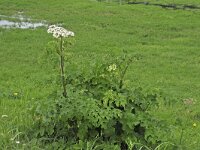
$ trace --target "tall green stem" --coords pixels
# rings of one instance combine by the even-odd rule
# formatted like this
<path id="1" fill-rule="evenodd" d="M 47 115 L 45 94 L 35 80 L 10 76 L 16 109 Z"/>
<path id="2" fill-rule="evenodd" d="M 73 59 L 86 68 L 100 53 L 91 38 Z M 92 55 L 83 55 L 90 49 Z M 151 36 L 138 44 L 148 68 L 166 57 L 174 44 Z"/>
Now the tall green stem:
<path id="1" fill-rule="evenodd" d="M 182 144 L 183 134 L 184 130 L 182 128 L 181 132 L 179 144 L 181 145 Z"/>
<path id="2" fill-rule="evenodd" d="M 61 80 L 63 88 L 63 96 L 66 97 L 67 97 L 66 86 L 65 81 L 64 66 L 64 59 L 63 44 L 63 39 L 61 36 L 60 41 L 60 61 L 61 75 Z"/>
<path id="3" fill-rule="evenodd" d="M 129 65 L 130 64 L 127 64 L 124 70 L 121 74 L 119 86 L 119 89 L 122 89 L 123 85 L 124 77 L 128 69 Z"/>

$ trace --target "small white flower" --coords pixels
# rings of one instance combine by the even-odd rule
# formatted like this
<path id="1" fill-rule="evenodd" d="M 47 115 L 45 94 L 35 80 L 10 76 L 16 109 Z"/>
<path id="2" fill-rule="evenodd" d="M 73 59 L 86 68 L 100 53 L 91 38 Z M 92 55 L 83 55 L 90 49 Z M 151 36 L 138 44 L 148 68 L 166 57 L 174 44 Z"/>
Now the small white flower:
<path id="1" fill-rule="evenodd" d="M 75 36 L 74 32 L 71 32 L 71 36 Z"/>
<path id="2" fill-rule="evenodd" d="M 65 37 L 74 36 L 75 35 L 74 32 L 70 31 L 69 31 L 66 29 L 62 27 L 54 26 L 56 25 L 53 25 L 49 26 L 49 27 L 47 31 L 47 33 L 50 33 L 54 35 L 52 36 L 56 38 Z"/>
<path id="3" fill-rule="evenodd" d="M 58 38 L 59 38 L 59 34 L 55 32 L 54 34 L 53 32 L 53 37 Z"/>
<path id="4" fill-rule="evenodd" d="M 9 116 L 7 115 L 2 115 L 2 118 L 7 118 Z"/>
<path id="5" fill-rule="evenodd" d="M 49 28 L 52 28 L 50 29 L 57 27 L 54 25 L 50 25 Z"/>
<path id="6" fill-rule="evenodd" d="M 16 144 L 20 144 L 20 141 L 16 141 Z"/>

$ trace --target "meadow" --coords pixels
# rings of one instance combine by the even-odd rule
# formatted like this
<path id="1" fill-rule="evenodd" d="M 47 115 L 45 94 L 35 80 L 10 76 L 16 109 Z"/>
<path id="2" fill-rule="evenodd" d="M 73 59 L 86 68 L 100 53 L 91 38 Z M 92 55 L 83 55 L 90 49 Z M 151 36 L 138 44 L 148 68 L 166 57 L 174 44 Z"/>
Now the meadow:
<path id="1" fill-rule="evenodd" d="M 129 54 L 142 56 L 140 60 L 132 64 L 129 69 L 125 78 L 129 79 L 131 87 L 142 87 L 145 91 L 157 90 L 161 90 L 164 96 L 171 100 L 169 105 L 162 105 L 158 109 L 151 112 L 156 117 L 178 125 L 173 128 L 173 134 L 168 136 L 168 141 L 181 146 L 176 149 L 190 150 L 194 149 L 198 150 L 200 146 L 200 82 L 199 78 L 200 70 L 200 53 L 199 49 L 200 45 L 199 38 L 200 40 L 200 10 L 196 9 L 181 10 L 165 9 L 160 7 L 141 5 L 134 5 L 100 2 L 89 0 L 43 0 L 39 1 L 29 0 L 12 1 L 0 0 L 0 15 L 11 16 L 23 11 L 23 15 L 29 17 L 35 22 L 44 20 L 49 24 L 59 24 L 75 32 L 76 38 L 76 42 L 71 52 L 73 55 L 73 61 L 79 64 L 87 64 L 93 61 L 103 62 L 102 58 L 106 55 L 115 56 L 121 55 L 123 50 L 127 51 Z M 43 27 L 35 29 L 20 29 L 12 28 L 8 29 L 0 27 L 0 132 L 0 149 L 46 149 L 34 144 L 36 139 L 31 139 L 26 136 L 26 131 L 32 128 L 33 121 L 27 110 L 32 104 L 48 96 L 55 88 L 51 81 L 51 77 L 52 68 L 48 65 L 44 67 L 39 60 L 45 49 L 47 44 L 53 38 L 47 32 L 47 28 Z M 177 3 L 200 5 L 198 0 L 187 1 L 183 0 L 178 0 Z M 185 107 L 184 100 L 193 100 L 191 105 Z M 166 1 L 162 3 L 176 3 L 176 1 Z M 177 118 L 183 121 L 179 124 L 176 122 Z M 0 16 L 0 20 L 6 19 Z M 21 142 L 16 144 L 16 140 Z"/>

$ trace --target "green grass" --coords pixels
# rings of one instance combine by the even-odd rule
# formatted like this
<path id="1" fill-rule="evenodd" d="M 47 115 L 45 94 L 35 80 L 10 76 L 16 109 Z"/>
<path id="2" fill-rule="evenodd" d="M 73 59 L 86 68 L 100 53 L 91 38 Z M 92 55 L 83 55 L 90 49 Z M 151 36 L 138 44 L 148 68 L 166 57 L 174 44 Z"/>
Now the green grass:
<path id="1" fill-rule="evenodd" d="M 13 0 L 8 2 L 7 0 L 0 0 L 0 14 L 5 15 L 14 15 L 19 11 L 23 11 L 24 15 L 39 21 L 46 20 L 49 24 L 60 23 L 65 27 L 75 32 L 76 36 L 76 43 L 73 50 L 75 54 L 81 56 L 81 61 L 79 56 L 75 61 L 82 62 L 86 62 L 90 60 L 90 53 L 100 56 L 105 54 L 116 55 L 120 54 L 122 50 L 126 50 L 132 54 L 139 54 L 143 56 L 143 59 L 133 64 L 128 73 L 127 78 L 131 78 L 133 87 L 137 86 L 141 86 L 146 89 L 153 88 L 159 88 L 169 97 L 173 98 L 177 101 L 188 98 L 193 98 L 197 100 L 197 105 L 194 111 L 198 114 L 200 94 L 200 82 L 199 78 L 200 70 L 200 53 L 199 49 L 200 45 L 200 27 L 200 11 L 198 10 L 168 10 L 153 6 L 133 5 L 119 5 L 115 3 L 102 3 L 86 0 L 42 0 L 38 1 L 30 0 Z M 8 118 L 0 118 L 0 140 L 8 142 L 13 136 L 12 130 L 21 130 L 23 133 L 23 129 L 31 127 L 31 121 L 25 113 L 28 103 L 47 96 L 52 89 L 51 83 L 49 80 L 49 75 L 52 71 L 48 68 L 44 69 L 41 64 L 38 63 L 38 59 L 41 55 L 46 45 L 52 38 L 46 32 L 46 28 L 42 28 L 34 30 L 8 29 L 0 29 L 0 115 L 8 115 Z M 190 118 L 190 123 L 197 122 L 197 128 L 189 130 L 192 134 L 200 131 L 200 118 Z M 170 114 L 175 108 L 168 109 L 163 107 L 163 115 Z M 183 3 L 187 3 L 187 1 L 182 0 L 172 2 Z M 13 95 L 17 91 L 19 95 L 16 99 Z M 194 0 L 190 3 L 199 4 L 198 0 Z M 195 136 L 193 138 L 200 142 L 199 137 Z"/>

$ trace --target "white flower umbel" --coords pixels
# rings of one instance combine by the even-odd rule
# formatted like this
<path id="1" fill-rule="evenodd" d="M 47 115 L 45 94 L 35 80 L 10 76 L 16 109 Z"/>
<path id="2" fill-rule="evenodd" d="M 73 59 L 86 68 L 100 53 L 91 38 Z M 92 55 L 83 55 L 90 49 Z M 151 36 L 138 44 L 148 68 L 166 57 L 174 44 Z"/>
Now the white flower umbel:
<path id="1" fill-rule="evenodd" d="M 52 34 L 54 38 L 58 39 L 59 40 L 55 40 L 60 43 L 59 48 L 60 62 L 61 76 L 61 80 L 63 88 L 63 95 L 66 99 L 67 95 L 66 86 L 65 80 L 64 67 L 64 47 L 63 45 L 65 41 L 66 43 L 67 38 L 72 37 L 76 36 L 75 35 L 74 32 L 68 30 L 62 27 L 59 27 L 55 25 L 51 25 L 51 27 L 50 25 L 47 31 L 47 33 L 51 33 Z"/>
<path id="2" fill-rule="evenodd" d="M 57 38 L 64 37 L 68 37 L 72 36 L 72 38 L 75 34 L 73 33 L 75 32 L 69 31 L 66 29 L 62 27 L 59 27 L 55 25 L 51 25 L 51 27 L 50 25 L 47 31 L 49 33 L 53 34 L 53 37 Z"/>

